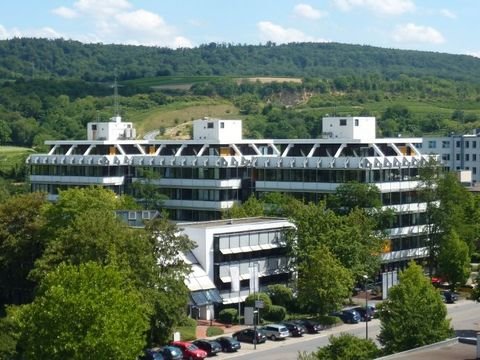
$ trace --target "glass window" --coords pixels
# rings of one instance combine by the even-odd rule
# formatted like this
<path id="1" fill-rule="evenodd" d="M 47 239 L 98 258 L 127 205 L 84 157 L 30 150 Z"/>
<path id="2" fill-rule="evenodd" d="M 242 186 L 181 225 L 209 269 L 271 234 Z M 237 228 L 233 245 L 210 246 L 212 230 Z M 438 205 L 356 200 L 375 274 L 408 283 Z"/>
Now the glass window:
<path id="1" fill-rule="evenodd" d="M 442 141 L 442 148 L 449 148 L 450 146 L 450 141 Z"/>
<path id="2" fill-rule="evenodd" d="M 359 126 L 359 119 L 355 119 L 355 126 Z"/>
<path id="3" fill-rule="evenodd" d="M 207 128 L 212 129 L 214 128 L 214 123 L 212 122 L 208 122 L 207 124 Z"/>
<path id="4" fill-rule="evenodd" d="M 347 120 L 345 119 L 340 119 L 340 124 L 339 122 L 340 126 L 346 126 L 347 124 Z"/>
<path id="5" fill-rule="evenodd" d="M 428 148 L 430 148 L 431 149 L 436 148 L 436 141 L 434 140 L 429 140 L 428 144 Z"/>

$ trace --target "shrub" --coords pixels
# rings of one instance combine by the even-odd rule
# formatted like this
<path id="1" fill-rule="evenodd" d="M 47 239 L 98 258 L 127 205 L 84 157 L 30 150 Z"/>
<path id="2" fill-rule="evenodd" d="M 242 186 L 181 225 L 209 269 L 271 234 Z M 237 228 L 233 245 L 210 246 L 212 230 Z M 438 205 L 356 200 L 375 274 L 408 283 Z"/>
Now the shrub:
<path id="1" fill-rule="evenodd" d="M 219 321 L 225 324 L 232 324 L 237 319 L 238 315 L 238 311 L 236 309 L 230 308 L 225 309 L 221 310 L 218 317 Z"/>
<path id="2" fill-rule="evenodd" d="M 221 328 L 213 326 L 211 326 L 207 328 L 207 332 L 206 333 L 207 337 L 217 336 L 222 335 L 224 334 L 224 330 Z"/>
<path id="3" fill-rule="evenodd" d="M 276 285 L 271 285 L 267 287 L 267 292 L 273 304 L 276 305 L 282 306 L 286 308 L 290 308 L 290 306 L 293 300 L 293 293 L 291 289 L 284 285 L 280 284 L 274 284 Z"/>
<path id="4" fill-rule="evenodd" d="M 270 321 L 278 322 L 284 320 L 286 316 L 286 311 L 285 307 L 276 305 L 271 305 L 267 313 L 264 310 L 264 318 Z"/>
<path id="5" fill-rule="evenodd" d="M 336 325 L 342 323 L 341 319 L 335 316 L 331 316 L 325 315 L 323 316 L 321 316 L 317 319 L 320 324 L 327 327 L 335 326 Z"/>
<path id="6" fill-rule="evenodd" d="M 265 307 L 261 310 L 261 314 L 265 314 L 269 312 L 270 306 L 272 306 L 272 302 L 268 294 L 264 293 L 257 293 L 256 295 L 252 294 L 247 297 L 245 301 L 245 306 L 250 307 L 254 307 L 256 299 L 257 300 L 263 301 Z"/>
<path id="7" fill-rule="evenodd" d="M 472 252 L 471 258 L 471 262 L 474 263 L 480 263 L 480 252 L 474 252 L 473 254 Z"/>

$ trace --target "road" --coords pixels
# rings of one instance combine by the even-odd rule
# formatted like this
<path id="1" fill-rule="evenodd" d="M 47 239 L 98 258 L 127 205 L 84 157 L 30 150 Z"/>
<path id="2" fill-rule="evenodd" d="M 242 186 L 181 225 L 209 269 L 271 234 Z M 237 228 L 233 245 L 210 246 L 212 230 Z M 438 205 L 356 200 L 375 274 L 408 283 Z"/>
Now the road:
<path id="1" fill-rule="evenodd" d="M 242 343 L 242 350 L 233 354 L 220 354 L 217 359 L 228 359 L 245 360 L 250 359 L 273 360 L 296 360 L 299 352 L 310 352 L 314 351 L 318 348 L 328 344 L 328 337 L 331 335 L 337 335 L 342 332 L 347 332 L 360 337 L 365 337 L 365 322 L 357 324 L 349 325 L 345 324 L 312 336 L 308 334 L 300 338 L 289 338 L 285 340 L 276 342 L 268 341 L 264 344 L 258 345 L 256 351 L 251 344 Z M 480 303 L 476 303 L 466 300 L 462 300 L 454 304 L 448 304 L 447 308 L 449 316 L 452 320 L 452 324 L 457 333 L 466 333 L 475 330 L 480 330 Z M 374 338 L 378 335 L 380 328 L 380 323 L 378 318 L 368 323 L 368 329 L 370 338 Z"/>

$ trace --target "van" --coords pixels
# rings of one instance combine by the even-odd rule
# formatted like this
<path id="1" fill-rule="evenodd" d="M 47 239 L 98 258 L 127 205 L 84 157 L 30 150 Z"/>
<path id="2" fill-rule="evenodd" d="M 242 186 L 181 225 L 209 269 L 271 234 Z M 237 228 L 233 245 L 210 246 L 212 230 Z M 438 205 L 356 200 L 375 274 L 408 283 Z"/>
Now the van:
<path id="1" fill-rule="evenodd" d="M 273 340 L 273 341 L 286 338 L 291 335 L 290 334 L 288 330 L 284 325 L 280 324 L 269 324 L 261 328 L 264 332 L 268 339 Z"/>

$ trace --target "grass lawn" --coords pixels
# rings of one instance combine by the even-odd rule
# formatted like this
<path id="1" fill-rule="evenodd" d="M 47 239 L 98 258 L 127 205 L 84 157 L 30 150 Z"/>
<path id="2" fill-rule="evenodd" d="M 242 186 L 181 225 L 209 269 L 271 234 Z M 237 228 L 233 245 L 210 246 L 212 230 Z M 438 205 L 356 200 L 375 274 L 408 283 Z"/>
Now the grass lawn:
<path id="1" fill-rule="evenodd" d="M 26 158 L 30 153 L 35 152 L 29 148 L 10 146 L 0 146 L 0 169 L 2 172 L 6 172 L 10 169 L 16 166 L 23 165 Z"/>

